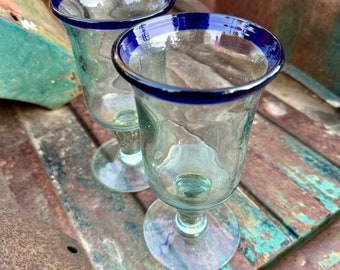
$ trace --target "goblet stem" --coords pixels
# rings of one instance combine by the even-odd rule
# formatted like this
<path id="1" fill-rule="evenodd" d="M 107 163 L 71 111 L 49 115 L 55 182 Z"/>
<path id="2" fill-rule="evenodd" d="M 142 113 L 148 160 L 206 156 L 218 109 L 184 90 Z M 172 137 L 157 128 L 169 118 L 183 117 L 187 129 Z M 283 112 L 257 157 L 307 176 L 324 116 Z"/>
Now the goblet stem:
<path id="1" fill-rule="evenodd" d="M 142 156 L 140 146 L 140 142 L 139 129 L 135 129 L 137 130 L 127 131 L 114 131 L 114 134 L 117 140 L 120 147 L 119 152 L 119 158 L 121 162 L 127 165 L 132 166 L 136 166 L 140 164 L 142 160 Z"/>
<path id="2" fill-rule="evenodd" d="M 198 237 L 205 230 L 207 226 L 207 220 L 206 216 L 204 212 L 200 212 L 186 211 L 178 210 L 175 220 L 178 232 L 184 236 L 192 238 Z"/>

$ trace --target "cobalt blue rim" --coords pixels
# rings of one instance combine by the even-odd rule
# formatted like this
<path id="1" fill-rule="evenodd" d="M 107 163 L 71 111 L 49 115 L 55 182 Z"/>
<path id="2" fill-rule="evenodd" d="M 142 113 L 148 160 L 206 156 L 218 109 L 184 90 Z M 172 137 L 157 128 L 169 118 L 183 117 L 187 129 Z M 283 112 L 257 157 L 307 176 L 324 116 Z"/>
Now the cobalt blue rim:
<path id="1" fill-rule="evenodd" d="M 227 102 L 247 95 L 255 91 L 259 91 L 272 80 L 274 79 L 282 68 L 284 63 L 284 52 L 280 41 L 266 29 L 254 23 L 238 17 L 215 13 L 207 13 L 188 12 L 184 13 L 177 13 L 153 18 L 136 25 L 123 33 L 114 43 L 112 49 L 112 57 L 113 63 L 118 72 L 130 83 L 138 89 L 148 94 L 165 100 L 182 103 L 193 104 L 209 104 Z M 136 73 L 130 69 L 128 65 L 130 56 L 139 45 L 158 35 L 170 32 L 189 29 L 201 29 L 220 30 L 229 33 L 235 33 L 252 42 L 262 50 L 267 57 L 268 67 L 266 74 L 259 78 L 246 84 L 233 87 L 217 89 L 198 90 L 167 85 L 150 80 Z"/>
<path id="2" fill-rule="evenodd" d="M 126 29 L 131 27 L 138 23 L 156 16 L 162 15 L 168 12 L 174 5 L 176 0 L 165 0 L 165 3 L 162 9 L 158 10 L 155 12 L 140 16 L 129 18 L 125 18 L 114 20 L 96 20 L 77 17 L 70 16 L 64 13 L 59 10 L 59 6 L 63 0 L 50 0 L 50 8 L 53 14 L 59 19 L 66 24 L 81 28 L 93 29 L 102 30 L 111 30 Z"/>

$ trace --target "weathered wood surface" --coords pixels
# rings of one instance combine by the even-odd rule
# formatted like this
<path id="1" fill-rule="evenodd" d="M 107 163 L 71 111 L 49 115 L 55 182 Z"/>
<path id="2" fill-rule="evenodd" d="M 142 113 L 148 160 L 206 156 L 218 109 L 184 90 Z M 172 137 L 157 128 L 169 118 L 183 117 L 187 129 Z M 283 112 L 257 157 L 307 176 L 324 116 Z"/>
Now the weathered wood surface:
<path id="1" fill-rule="evenodd" d="M 241 227 L 241 242 L 236 254 L 224 270 L 237 269 L 269 269 L 276 266 L 280 269 L 336 269 L 340 267 L 339 238 L 337 231 L 339 227 L 340 199 L 339 136 L 335 133 L 328 132 L 327 128 L 271 94 L 273 89 L 284 88 L 287 81 L 278 79 L 279 83 L 275 82 L 269 85 L 261 100 L 251 133 L 245 166 L 240 187 L 228 201 L 237 216 Z M 152 192 L 148 190 L 134 194 L 124 194 L 114 193 L 106 189 L 92 178 L 89 168 L 89 163 L 96 147 L 111 137 L 111 132 L 105 130 L 94 123 L 89 116 L 82 97 L 77 97 L 69 105 L 53 111 L 30 105 L 0 100 L 0 169 L 13 197 L 21 207 L 29 213 L 75 239 L 83 246 L 95 269 L 163 269 L 149 254 L 143 240 L 142 224 L 145 211 L 155 198 Z M 308 240 L 312 242 L 303 246 Z"/>

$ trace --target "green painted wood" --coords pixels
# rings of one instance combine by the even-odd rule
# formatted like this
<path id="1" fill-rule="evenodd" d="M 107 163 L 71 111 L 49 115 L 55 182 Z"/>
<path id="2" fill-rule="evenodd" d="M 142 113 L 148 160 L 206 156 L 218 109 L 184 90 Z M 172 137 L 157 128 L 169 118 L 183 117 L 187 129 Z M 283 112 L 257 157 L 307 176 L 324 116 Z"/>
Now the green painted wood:
<path id="1" fill-rule="evenodd" d="M 255 152 L 254 150 L 250 149 L 247 154 L 244 172 L 242 176 L 242 184 L 264 204 L 268 207 L 271 211 L 289 231 L 293 236 L 297 238 L 306 232 L 310 230 L 328 215 L 331 213 L 318 201 L 311 195 L 299 187 L 286 176 L 261 157 L 261 154 Z M 272 143 L 271 147 L 275 147 Z"/>
<path id="2" fill-rule="evenodd" d="M 11 1 L 3 0 L 0 4 L 0 55 L 1 59 L 0 74 L 0 98 L 5 99 L 10 99 L 32 103 L 52 109 L 62 106 L 81 93 L 81 90 L 76 75 L 74 58 L 64 31 L 49 12 L 45 4 L 41 1 L 36 1 L 30 0 L 26 1 L 18 0 Z"/>
<path id="3" fill-rule="evenodd" d="M 261 114 L 286 130 L 305 144 L 319 153 L 326 157 L 337 166 L 340 166 L 340 143 L 339 145 L 340 135 L 330 129 L 325 123 L 320 121 L 318 122 L 310 118 L 282 101 L 268 92 L 264 92 L 261 97 L 261 101 L 259 105 L 258 110 Z M 340 119 L 340 113 L 334 112 L 334 117 L 332 114 L 332 118 L 336 119 L 336 118 Z M 313 109 L 318 113 L 318 107 Z M 319 112 L 322 117 L 323 113 Z M 333 124 L 336 128 L 336 123 Z"/>
<path id="4" fill-rule="evenodd" d="M 270 217 L 268 212 L 264 212 L 258 205 L 238 189 L 227 201 L 237 217 L 240 225 L 241 237 L 239 249 L 250 264 L 253 267 L 257 268 L 262 266 L 272 259 L 276 257 L 279 253 L 283 251 L 293 243 L 292 239 L 276 225 Z"/>
<path id="5" fill-rule="evenodd" d="M 340 168 L 334 165 L 326 159 L 297 140 L 280 129 L 263 120 L 262 116 L 258 116 L 255 120 L 253 127 L 253 132 L 259 135 L 250 138 L 249 146 L 264 159 L 306 192 L 315 197 L 327 209 L 332 213 L 338 212 L 340 204 L 339 196 L 340 186 L 339 182 L 340 176 Z M 272 147 L 267 146 L 270 141 Z"/>

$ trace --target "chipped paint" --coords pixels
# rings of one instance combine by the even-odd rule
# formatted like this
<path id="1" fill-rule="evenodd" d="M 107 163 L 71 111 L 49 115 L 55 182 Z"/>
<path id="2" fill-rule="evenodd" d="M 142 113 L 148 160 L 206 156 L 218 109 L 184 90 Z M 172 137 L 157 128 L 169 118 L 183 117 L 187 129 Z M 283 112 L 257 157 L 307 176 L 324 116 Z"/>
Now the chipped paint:
<path id="1" fill-rule="evenodd" d="M 307 164 L 313 168 L 319 173 L 324 176 L 328 178 L 333 179 L 339 183 L 340 183 L 340 168 L 339 168 L 335 166 L 327 160 L 321 157 L 321 156 L 310 149 L 295 141 L 290 140 L 289 143 L 286 139 L 285 141 L 287 146 L 294 152 L 299 155 L 302 160 Z M 340 189 L 340 185 L 338 188 Z"/>
<path id="2" fill-rule="evenodd" d="M 233 269 L 229 264 L 227 265 L 222 267 L 220 270 L 233 270 Z"/>
<path id="3" fill-rule="evenodd" d="M 34 22 L 30 21 L 26 20 L 28 19 L 22 18 L 20 21 L 22 25 L 25 29 L 30 30 L 38 31 L 37 25 Z"/>
<path id="4" fill-rule="evenodd" d="M 80 94 L 78 89 L 79 84 L 74 74 L 76 67 L 73 54 L 69 45 L 69 41 L 64 41 L 61 35 L 55 35 L 59 28 L 55 24 L 55 18 L 46 10 L 41 10 L 47 8 L 42 1 L 5 0 L 7 1 L 0 1 L 0 9 L 4 9 L 8 14 L 8 18 L 0 18 L 0 55 L 2 62 L 2 68 L 0 71 L 0 97 L 6 99 L 22 101 L 40 105 L 52 109 L 58 108 L 67 103 L 76 96 Z M 65 31 L 61 28 L 60 32 L 66 37 Z M 63 74 L 63 79 L 59 81 L 56 79 Z M 26 11 L 27 7 L 31 12 Z M 55 80 L 55 84 L 50 82 Z"/>
<path id="5" fill-rule="evenodd" d="M 302 221 L 306 224 L 308 224 L 312 225 L 316 224 L 316 221 L 311 219 L 304 213 L 298 213 L 293 215 L 298 219 Z"/>
<path id="6" fill-rule="evenodd" d="M 278 166 L 276 167 L 281 170 L 283 172 L 288 176 L 289 176 L 291 180 L 295 182 L 299 187 L 315 196 L 316 199 L 322 203 L 325 207 L 327 209 L 333 213 L 339 211 L 339 207 L 328 195 L 321 192 L 322 189 L 325 189 L 321 186 L 320 186 L 318 182 L 315 183 L 318 185 L 310 185 L 312 184 L 309 180 L 304 177 L 304 173 L 300 171 L 300 167 L 294 167 L 288 168 L 281 166 L 276 165 Z"/>
<path id="7" fill-rule="evenodd" d="M 336 108 L 340 108 L 340 101 L 328 99 L 325 101 L 332 106 Z"/>
<path id="8" fill-rule="evenodd" d="M 320 261 L 318 263 L 319 266 L 323 268 L 321 269 L 328 269 L 330 266 L 335 265 L 335 264 L 340 262 L 340 252 L 339 252 L 334 251 L 328 254 L 327 253 L 327 257 Z"/>
<path id="9" fill-rule="evenodd" d="M 268 113 L 272 114 L 274 116 L 281 117 L 286 115 L 287 114 L 287 110 L 285 108 L 282 103 L 278 103 L 272 102 L 266 99 L 263 100 L 264 104 L 264 105 Z"/>
<path id="10" fill-rule="evenodd" d="M 288 237 L 267 217 L 263 213 L 259 208 L 247 201 L 245 197 L 242 196 L 239 190 L 234 193 L 228 201 L 228 203 L 234 211 L 240 223 L 248 225 L 240 227 L 240 230 L 242 235 L 239 249 L 252 266 L 258 265 L 267 260 L 280 250 L 289 245 L 290 241 Z"/>

